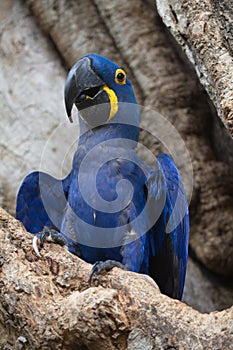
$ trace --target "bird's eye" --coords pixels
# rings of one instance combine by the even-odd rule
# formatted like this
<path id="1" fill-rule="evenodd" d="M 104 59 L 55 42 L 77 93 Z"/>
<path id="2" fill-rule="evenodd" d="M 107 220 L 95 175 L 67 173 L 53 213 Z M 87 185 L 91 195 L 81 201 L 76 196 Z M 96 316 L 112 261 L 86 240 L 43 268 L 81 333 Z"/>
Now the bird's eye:
<path id="1" fill-rule="evenodd" d="M 117 79 L 120 83 L 121 82 L 123 81 L 125 77 L 123 73 L 121 72 L 117 74 Z"/>
<path id="2" fill-rule="evenodd" d="M 117 69 L 115 75 L 115 79 L 116 83 L 120 84 L 122 85 L 126 83 L 126 73 L 121 69 Z"/>

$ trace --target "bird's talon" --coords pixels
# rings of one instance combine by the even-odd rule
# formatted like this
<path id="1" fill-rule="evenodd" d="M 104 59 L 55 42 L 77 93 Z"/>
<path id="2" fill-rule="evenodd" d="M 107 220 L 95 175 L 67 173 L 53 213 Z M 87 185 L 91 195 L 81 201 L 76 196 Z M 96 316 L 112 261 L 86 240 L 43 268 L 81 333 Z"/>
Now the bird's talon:
<path id="1" fill-rule="evenodd" d="M 58 244 L 67 248 L 68 246 L 67 240 L 65 238 L 62 234 L 57 231 L 53 229 L 51 229 L 45 226 L 42 231 L 36 234 L 33 239 L 33 249 L 38 257 L 41 257 L 38 247 L 43 248 L 43 246 L 45 241 L 52 242 L 56 244 Z"/>
<path id="2" fill-rule="evenodd" d="M 92 267 L 89 278 L 89 285 L 91 285 L 92 281 L 94 275 L 98 275 L 104 272 L 110 271 L 112 268 L 116 267 L 120 268 L 124 270 L 127 270 L 127 267 L 121 263 L 117 261 L 111 260 L 108 260 L 104 261 L 97 261 Z"/>
<path id="3" fill-rule="evenodd" d="M 40 241 L 37 236 L 34 236 L 33 240 L 33 244 L 31 245 L 33 245 L 33 249 L 35 252 L 37 256 L 41 258 L 41 255 L 38 249 L 38 242 L 40 246 Z"/>

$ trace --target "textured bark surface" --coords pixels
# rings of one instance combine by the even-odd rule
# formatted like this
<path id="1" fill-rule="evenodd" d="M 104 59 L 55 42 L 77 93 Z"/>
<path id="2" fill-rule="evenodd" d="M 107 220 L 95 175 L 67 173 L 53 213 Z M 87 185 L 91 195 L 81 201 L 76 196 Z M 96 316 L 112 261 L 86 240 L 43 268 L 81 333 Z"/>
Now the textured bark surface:
<path id="1" fill-rule="evenodd" d="M 0 279 L 1 283 L 0 296 L 0 349 L 50 349 L 74 350 L 119 349 L 176 349 L 232 349 L 233 308 L 220 312 L 215 312 L 208 314 L 201 314 L 180 302 L 161 295 L 154 282 L 147 276 L 115 269 L 104 276 L 97 276 L 90 287 L 88 281 L 91 265 L 84 262 L 59 246 L 46 244 L 42 251 L 42 258 L 38 259 L 32 251 L 31 243 L 32 235 L 26 232 L 22 225 L 0 208 Z"/>
<path id="2" fill-rule="evenodd" d="M 190 61 L 194 64 L 195 68 L 200 80 L 211 98 L 217 110 L 219 116 L 230 132 L 233 137 L 233 53 L 232 49 L 233 37 L 232 23 L 233 17 L 232 4 L 232 0 L 225 0 L 221 1 L 215 0 L 206 0 L 202 1 L 184 0 L 180 1 L 168 0 L 157 0 L 157 7 L 160 14 L 166 24 L 182 47 Z"/>

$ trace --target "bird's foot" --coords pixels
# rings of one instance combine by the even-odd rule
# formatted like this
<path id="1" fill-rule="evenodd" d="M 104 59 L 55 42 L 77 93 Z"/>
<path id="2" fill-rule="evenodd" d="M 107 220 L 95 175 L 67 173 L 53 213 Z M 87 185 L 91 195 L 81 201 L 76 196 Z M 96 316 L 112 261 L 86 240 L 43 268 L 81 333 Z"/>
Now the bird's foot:
<path id="1" fill-rule="evenodd" d="M 121 263 L 117 261 L 113 260 L 107 260 L 105 261 L 97 261 L 93 266 L 90 273 L 89 280 L 89 284 L 91 284 L 92 280 L 95 275 L 98 275 L 104 272 L 110 271 L 112 268 L 116 267 L 120 268 L 124 270 L 127 270 L 127 267 Z"/>
<path id="2" fill-rule="evenodd" d="M 34 236 L 33 241 L 33 248 L 35 252 L 38 257 L 41 257 L 38 247 L 42 248 L 44 244 L 44 242 L 52 242 L 59 245 L 63 246 L 68 249 L 68 245 L 67 241 L 63 235 L 59 232 L 46 226 L 45 226 L 42 231 L 41 231 Z"/>

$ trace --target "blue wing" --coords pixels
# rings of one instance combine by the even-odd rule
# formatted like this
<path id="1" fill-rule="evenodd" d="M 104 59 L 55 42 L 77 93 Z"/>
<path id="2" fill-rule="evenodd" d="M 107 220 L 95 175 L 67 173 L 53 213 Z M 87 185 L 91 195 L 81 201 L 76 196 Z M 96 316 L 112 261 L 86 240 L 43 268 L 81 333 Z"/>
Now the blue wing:
<path id="1" fill-rule="evenodd" d="M 169 156 L 165 154 L 161 154 L 158 158 L 158 172 L 156 177 L 153 173 L 148 186 L 148 195 L 150 200 L 155 199 L 154 204 L 158 206 L 158 199 L 163 197 L 162 193 L 163 191 L 165 203 L 160 216 L 153 227 L 150 232 L 150 243 L 149 274 L 158 284 L 162 293 L 177 299 L 181 299 L 184 285 L 188 253 L 189 225 L 189 217 L 188 206 L 184 189 L 181 178 L 175 164 Z M 161 183 L 158 186 L 158 177 Z M 160 193 L 158 194 L 158 189 Z"/>
<path id="2" fill-rule="evenodd" d="M 36 171 L 29 174 L 22 183 L 18 193 L 16 207 L 16 218 L 22 222 L 27 230 L 32 233 L 38 233 L 46 226 L 60 230 L 63 215 L 66 207 L 67 199 L 70 183 L 70 175 L 63 180 L 56 179 L 45 173 Z"/>

